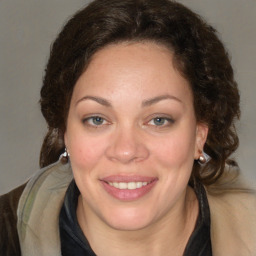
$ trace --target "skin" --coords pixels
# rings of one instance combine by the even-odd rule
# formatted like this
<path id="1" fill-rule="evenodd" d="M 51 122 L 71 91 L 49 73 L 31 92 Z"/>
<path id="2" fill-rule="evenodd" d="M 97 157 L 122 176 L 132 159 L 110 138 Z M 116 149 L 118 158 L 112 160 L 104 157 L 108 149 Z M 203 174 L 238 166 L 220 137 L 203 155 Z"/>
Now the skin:
<path id="1" fill-rule="evenodd" d="M 187 186 L 190 177 L 194 161 L 199 158 L 200 153 L 206 140 L 208 129 L 205 125 L 197 123 L 193 106 L 193 96 L 188 82 L 174 66 L 172 53 L 165 47 L 149 42 L 142 43 L 124 43 L 108 46 L 97 52 L 93 57 L 88 67 L 78 80 L 74 88 L 67 120 L 67 128 L 65 134 L 65 143 L 69 154 L 75 180 L 81 194 L 78 201 L 77 215 L 79 223 L 91 246 L 97 255 L 181 255 L 192 232 L 198 215 L 198 203 L 193 190 Z M 111 175 L 122 176 L 141 176 L 154 177 L 156 181 L 152 189 L 143 196 L 133 200 L 119 200 L 108 193 L 102 184 L 102 179 Z"/>

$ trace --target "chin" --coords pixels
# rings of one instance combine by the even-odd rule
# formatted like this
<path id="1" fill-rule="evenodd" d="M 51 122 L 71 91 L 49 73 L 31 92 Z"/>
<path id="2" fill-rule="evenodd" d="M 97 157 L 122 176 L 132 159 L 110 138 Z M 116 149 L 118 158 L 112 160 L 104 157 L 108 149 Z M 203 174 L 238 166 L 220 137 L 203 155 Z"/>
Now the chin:
<path id="1" fill-rule="evenodd" d="M 106 214 L 103 221 L 110 227 L 117 230 L 128 231 L 134 231 L 142 229 L 148 226 L 153 222 L 153 218 L 147 213 L 137 209 L 123 209 L 115 211 L 112 209 L 110 213 L 111 214 Z"/>

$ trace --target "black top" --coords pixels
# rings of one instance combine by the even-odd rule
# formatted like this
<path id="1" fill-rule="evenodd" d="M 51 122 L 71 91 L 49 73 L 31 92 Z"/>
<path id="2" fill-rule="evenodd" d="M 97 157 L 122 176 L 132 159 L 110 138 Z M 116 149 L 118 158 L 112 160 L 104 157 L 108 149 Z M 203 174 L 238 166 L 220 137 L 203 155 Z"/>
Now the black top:
<path id="1" fill-rule="evenodd" d="M 76 212 L 77 205 L 78 201 L 78 197 L 80 193 L 74 181 L 74 179 L 69 186 L 65 196 L 64 202 L 60 213 L 59 224 L 61 244 L 61 251 L 63 256 L 74 256 L 72 255 L 81 256 L 96 256 L 96 255 L 91 248 L 78 223 Z M 193 231 L 187 244 L 183 256 L 212 256 L 211 242 L 210 235 L 210 214 L 208 202 L 205 190 L 203 186 L 199 183 L 194 187 L 199 203 L 199 214 L 194 231 Z"/>

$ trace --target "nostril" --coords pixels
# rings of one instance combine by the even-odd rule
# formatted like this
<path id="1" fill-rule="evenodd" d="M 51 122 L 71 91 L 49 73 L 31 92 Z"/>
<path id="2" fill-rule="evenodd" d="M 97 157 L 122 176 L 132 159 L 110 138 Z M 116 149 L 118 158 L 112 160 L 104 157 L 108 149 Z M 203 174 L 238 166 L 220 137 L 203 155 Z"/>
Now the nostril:
<path id="1" fill-rule="evenodd" d="M 126 164 L 127 163 L 134 161 L 140 161 L 148 157 L 149 151 L 148 151 L 145 143 L 139 134 L 131 127 L 123 127 L 123 129 L 119 130 L 114 134 L 113 135 L 112 140 L 110 140 L 110 143 L 106 150 L 106 154 L 109 159 L 113 161 L 118 161 Z"/>
<path id="2" fill-rule="evenodd" d="M 109 159 L 113 161 L 118 161 L 124 163 L 128 163 L 134 161 L 141 161 L 147 158 L 149 154 L 149 152 L 145 146 L 143 145 L 134 145 L 132 148 L 131 146 L 129 147 L 122 148 L 111 145 L 107 150 L 106 154 Z"/>

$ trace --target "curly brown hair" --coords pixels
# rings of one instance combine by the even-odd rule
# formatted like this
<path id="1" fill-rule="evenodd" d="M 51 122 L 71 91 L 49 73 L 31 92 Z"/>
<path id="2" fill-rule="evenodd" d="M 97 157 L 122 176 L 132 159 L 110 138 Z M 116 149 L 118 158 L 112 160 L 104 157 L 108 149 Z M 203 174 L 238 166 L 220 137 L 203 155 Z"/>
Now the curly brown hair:
<path id="1" fill-rule="evenodd" d="M 190 83 L 194 99 L 194 105 L 197 121 L 207 124 L 209 128 L 208 137 L 204 149 L 211 158 L 209 162 L 201 166 L 195 161 L 191 177 L 201 180 L 205 184 L 212 184 L 221 176 L 225 168 L 225 163 L 237 165 L 234 161 L 229 160 L 230 155 L 235 151 L 238 145 L 238 138 L 235 130 L 234 121 L 239 118 L 240 114 L 239 102 L 240 98 L 229 57 L 214 28 L 207 24 L 203 19 L 181 4 L 174 1 L 164 0 L 95 0 L 85 8 L 76 13 L 65 25 L 52 46 L 41 91 L 41 110 L 47 122 L 49 129 L 42 146 L 40 158 L 40 166 L 43 167 L 58 160 L 65 147 L 63 137 L 65 131 L 68 111 L 73 89 L 79 77 L 84 71 L 94 53 L 107 45 L 127 41 L 141 42 L 150 41 L 167 46 L 174 54 L 176 68 Z"/>

